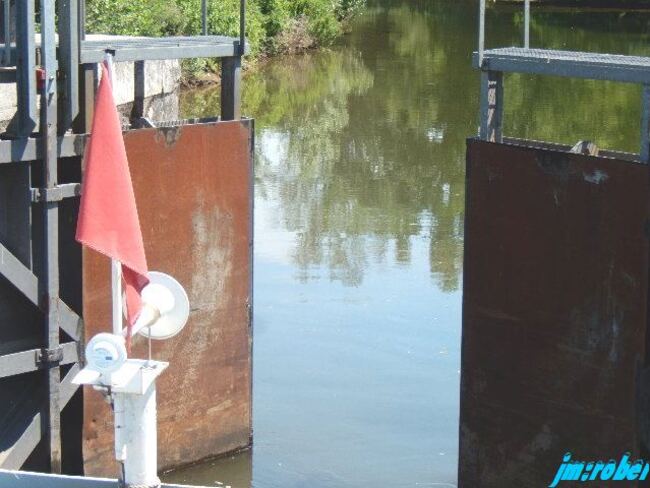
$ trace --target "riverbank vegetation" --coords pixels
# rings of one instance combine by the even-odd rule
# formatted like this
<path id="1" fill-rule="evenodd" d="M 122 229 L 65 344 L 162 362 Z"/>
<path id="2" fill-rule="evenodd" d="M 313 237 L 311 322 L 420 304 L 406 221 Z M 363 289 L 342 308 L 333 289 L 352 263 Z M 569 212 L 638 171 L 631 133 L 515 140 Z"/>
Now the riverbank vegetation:
<path id="1" fill-rule="evenodd" d="M 297 52 L 330 44 L 343 33 L 349 20 L 355 16 L 365 4 L 365 0 L 248 0 L 247 5 L 247 36 L 251 50 L 250 59 L 258 59 L 266 55 Z M 121 35 L 154 36 L 198 35 L 201 31 L 201 0 L 86 0 L 87 32 Z M 238 36 L 240 0 L 208 0 L 208 29 L 211 34 Z M 194 60 L 183 63 L 186 80 L 199 80 L 207 74 L 216 72 L 217 63 L 210 60 Z"/>

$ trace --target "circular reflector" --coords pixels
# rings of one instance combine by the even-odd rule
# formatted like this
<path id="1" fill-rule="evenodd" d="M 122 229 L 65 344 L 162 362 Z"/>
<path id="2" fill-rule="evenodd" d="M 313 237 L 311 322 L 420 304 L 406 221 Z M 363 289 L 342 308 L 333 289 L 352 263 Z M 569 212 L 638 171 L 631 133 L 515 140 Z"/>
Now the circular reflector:
<path id="1" fill-rule="evenodd" d="M 143 327 L 138 334 L 148 338 L 162 340 L 170 338 L 178 334 L 186 324 L 189 317 L 190 307 L 188 297 L 183 287 L 172 276 L 159 272 L 148 272 L 150 282 L 142 291 L 143 302 L 152 305 L 160 311 L 160 317 L 149 327 Z"/>

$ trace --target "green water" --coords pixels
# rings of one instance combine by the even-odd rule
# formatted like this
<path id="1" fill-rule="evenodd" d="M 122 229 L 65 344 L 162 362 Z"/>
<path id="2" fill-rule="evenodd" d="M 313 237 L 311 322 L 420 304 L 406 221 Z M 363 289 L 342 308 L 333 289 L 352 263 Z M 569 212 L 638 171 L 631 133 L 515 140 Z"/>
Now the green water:
<path id="1" fill-rule="evenodd" d="M 270 488 L 325 487 L 447 487 L 456 485 L 459 388 L 465 138 L 477 133 L 478 77 L 469 64 L 476 41 L 476 4 L 461 0 L 398 0 L 374 2 L 335 49 L 296 57 L 274 59 L 245 79 L 244 112 L 256 118 L 255 220 L 254 451 L 168 475 L 170 481 L 219 486 Z M 640 89 L 631 85 L 513 75 L 506 77 L 505 135 L 569 143 L 587 138 L 608 149 L 639 150 Z M 650 14 L 533 11 L 532 46 L 650 55 Z M 488 16 L 488 45 L 519 45 L 522 15 L 512 8 L 491 9 Z M 218 114 L 218 90 L 188 92 L 182 99 L 187 117 Z"/>

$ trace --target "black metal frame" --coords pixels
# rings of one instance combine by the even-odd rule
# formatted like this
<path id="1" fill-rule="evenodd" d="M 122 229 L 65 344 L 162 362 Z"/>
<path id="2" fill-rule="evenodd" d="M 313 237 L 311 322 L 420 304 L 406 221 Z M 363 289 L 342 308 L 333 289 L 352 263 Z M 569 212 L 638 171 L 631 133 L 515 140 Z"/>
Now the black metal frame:
<path id="1" fill-rule="evenodd" d="M 59 240 L 59 212 L 61 202 L 80 195 L 80 182 L 59 184 L 60 158 L 76 158 L 72 164 L 80 164 L 91 121 L 97 80 L 97 64 L 109 50 L 117 61 L 135 61 L 136 90 L 135 97 L 136 116 L 143 116 L 144 60 L 201 57 L 222 57 L 222 96 L 221 119 L 226 120 L 240 119 L 241 58 L 245 53 L 245 0 L 240 1 L 240 37 L 207 36 L 207 1 L 202 11 L 204 36 L 110 41 L 88 39 L 85 32 L 85 0 L 59 0 L 57 13 L 55 0 L 40 0 L 40 19 L 41 42 L 36 42 L 35 0 L 1 0 L 0 82 L 16 81 L 18 100 L 18 112 L 0 141 L 0 169 L 12 164 L 17 168 L 15 181 L 3 182 L 20 196 L 9 205 L 21 215 L 19 225 L 24 232 L 16 232 L 12 244 L 0 242 L 0 282 L 4 279 L 29 300 L 40 312 L 43 322 L 42 347 L 15 351 L 0 356 L 0 379 L 41 370 L 46 378 L 47 401 L 42 401 L 33 417 L 24 419 L 22 432 L 14 432 L 15 442 L 0 447 L 0 468 L 20 469 L 42 438 L 46 440 L 51 472 L 61 472 L 61 412 L 78 388 L 71 381 L 83 361 L 83 321 L 60 297 Z M 41 53 L 42 87 L 36 86 L 37 50 Z M 61 330 L 73 340 L 60 343 Z M 61 367 L 71 365 L 63 377 Z M 0 328 L 17 326 L 0 322 Z M 30 403 L 41 400 L 28 395 Z M 40 181 L 39 186 L 32 188 L 33 180 Z M 58 49 L 55 41 L 58 26 Z"/>

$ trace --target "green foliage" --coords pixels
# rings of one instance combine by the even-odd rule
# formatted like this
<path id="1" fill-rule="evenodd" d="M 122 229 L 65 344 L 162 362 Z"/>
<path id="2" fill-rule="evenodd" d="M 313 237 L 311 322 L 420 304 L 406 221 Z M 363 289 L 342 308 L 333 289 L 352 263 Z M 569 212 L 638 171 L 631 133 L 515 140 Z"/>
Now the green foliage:
<path id="1" fill-rule="evenodd" d="M 351 18 L 359 12 L 366 4 L 365 0 L 339 0 L 335 2 L 336 4 L 335 11 L 337 16 L 339 20 L 347 20 Z"/>
<path id="2" fill-rule="evenodd" d="M 165 0 L 128 1 L 122 0 L 89 0 L 86 5 L 87 25 L 87 31 L 113 34 L 159 36 L 176 34 L 183 30 L 184 20 L 179 2 L 169 2 Z"/>
<path id="3" fill-rule="evenodd" d="M 258 0 L 257 3 L 264 20 L 264 26 L 266 33 L 269 38 L 272 38 L 279 34 L 288 23 L 292 17 L 291 12 L 291 4 L 290 0 Z"/>
<path id="4" fill-rule="evenodd" d="M 294 17 L 303 17 L 308 20 L 309 31 L 312 36 L 319 41 L 326 44 L 331 43 L 341 32 L 339 23 L 336 14 L 336 6 L 339 2 L 336 0 L 295 0 L 292 4 L 292 13 Z"/>
<path id="5" fill-rule="evenodd" d="M 296 21 L 306 23 L 311 42 L 307 45 L 330 44 L 341 32 L 341 22 L 353 16 L 365 4 L 365 0 L 249 0 L 247 8 L 247 36 L 254 55 L 274 47 L 274 39 L 295 26 Z M 201 0 L 87 0 L 87 32 L 123 35 L 163 36 L 200 34 L 201 28 Z M 239 0 L 209 0 L 209 29 L 211 33 L 234 36 L 238 34 L 239 24 Z M 303 40 L 295 39 L 297 43 Z"/>

